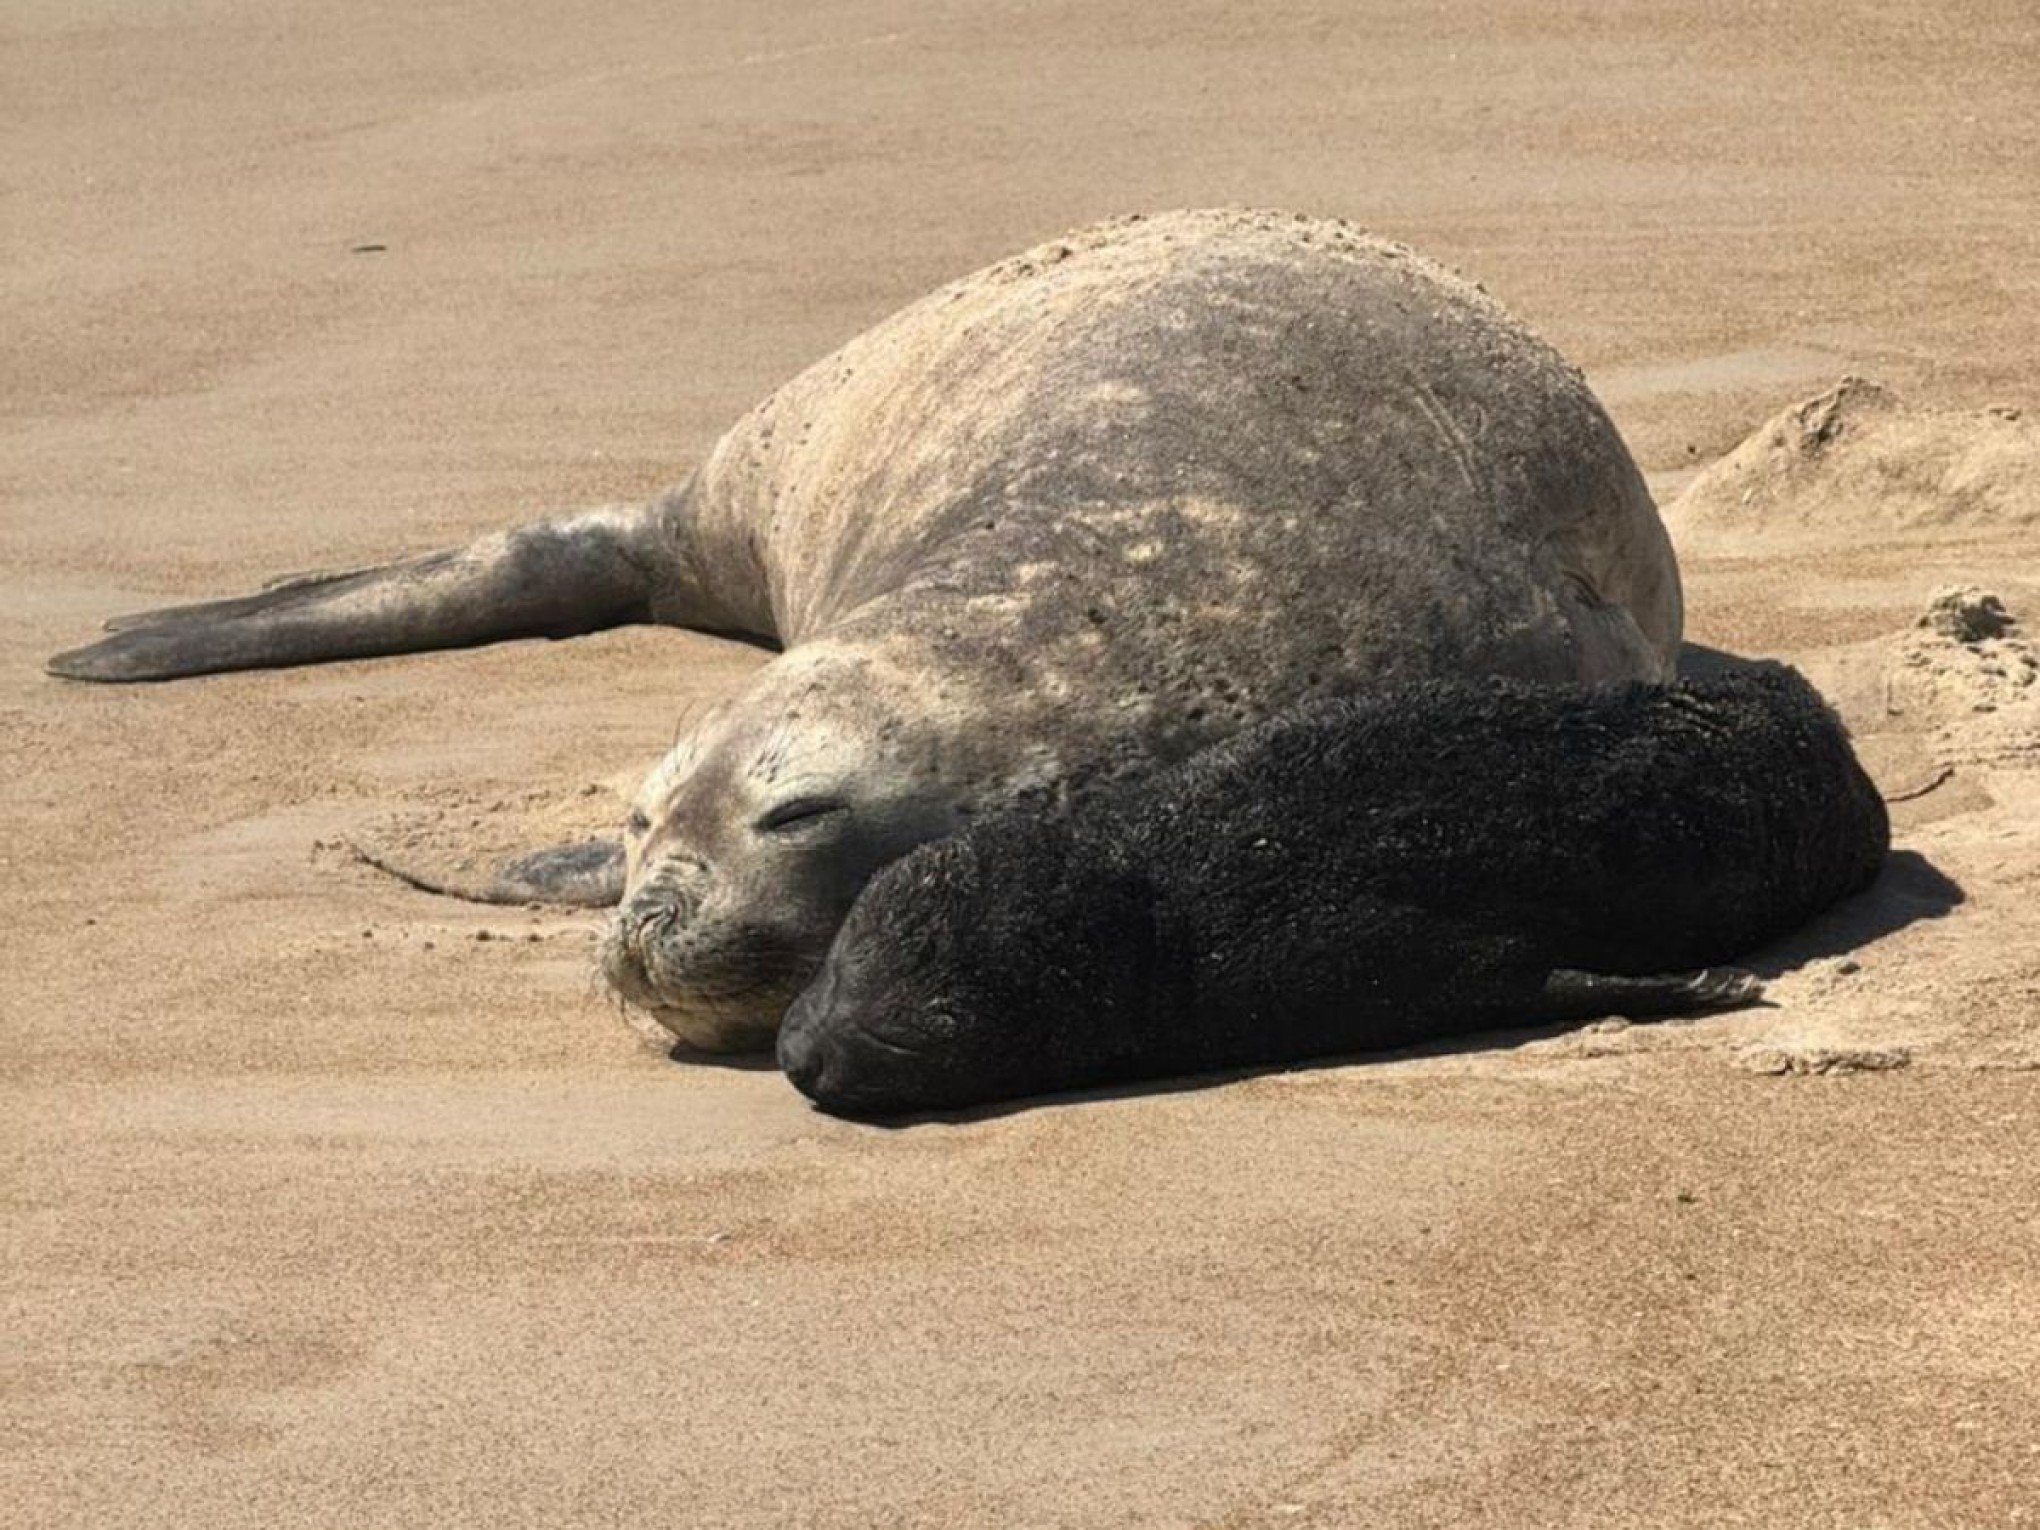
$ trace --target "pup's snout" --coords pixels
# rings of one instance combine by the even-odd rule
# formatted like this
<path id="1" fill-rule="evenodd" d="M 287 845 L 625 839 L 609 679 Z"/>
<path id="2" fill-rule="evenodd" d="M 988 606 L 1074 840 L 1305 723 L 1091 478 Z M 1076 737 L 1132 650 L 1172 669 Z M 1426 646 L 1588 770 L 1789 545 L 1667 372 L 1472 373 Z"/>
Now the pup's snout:
<path id="1" fill-rule="evenodd" d="M 777 1043 L 777 1060 L 790 1082 L 824 1111 L 855 1118 L 870 1118 L 919 1107 L 929 1102 L 921 1097 L 926 1060 L 911 1047 L 866 1030 L 852 984 L 843 983 L 835 962 L 828 962 L 792 1004 L 781 1021 Z"/>
<path id="2" fill-rule="evenodd" d="M 847 1058 L 830 1026 L 836 987 L 834 964 L 825 964 L 813 983 L 797 997 L 782 1019 L 777 1040 L 777 1060 L 793 1086 L 825 1108 L 837 1107 Z"/>

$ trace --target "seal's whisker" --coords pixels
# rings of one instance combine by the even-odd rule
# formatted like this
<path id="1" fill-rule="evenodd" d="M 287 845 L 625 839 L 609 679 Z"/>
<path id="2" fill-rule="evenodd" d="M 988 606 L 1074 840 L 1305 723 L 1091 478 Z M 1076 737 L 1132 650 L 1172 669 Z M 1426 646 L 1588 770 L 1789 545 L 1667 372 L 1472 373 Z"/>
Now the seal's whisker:
<path id="1" fill-rule="evenodd" d="M 688 732 L 689 726 L 704 704 L 703 697 L 690 697 L 683 705 L 676 719 L 669 753 L 677 750 L 684 735 Z"/>

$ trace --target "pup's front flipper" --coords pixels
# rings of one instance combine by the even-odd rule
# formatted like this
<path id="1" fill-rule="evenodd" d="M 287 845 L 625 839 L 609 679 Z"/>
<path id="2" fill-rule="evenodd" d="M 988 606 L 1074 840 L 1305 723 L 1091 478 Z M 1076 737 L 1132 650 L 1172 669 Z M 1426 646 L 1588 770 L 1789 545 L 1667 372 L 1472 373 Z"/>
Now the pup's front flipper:
<path id="1" fill-rule="evenodd" d="M 1681 973 L 1631 977 L 1558 968 L 1549 974 L 1534 1005 L 1532 1018 L 1540 1020 L 1566 1020 L 1618 1014 L 1637 1017 L 1674 1016 L 1737 1008 L 1760 1002 L 1764 986 L 1752 972 L 1724 967 Z"/>

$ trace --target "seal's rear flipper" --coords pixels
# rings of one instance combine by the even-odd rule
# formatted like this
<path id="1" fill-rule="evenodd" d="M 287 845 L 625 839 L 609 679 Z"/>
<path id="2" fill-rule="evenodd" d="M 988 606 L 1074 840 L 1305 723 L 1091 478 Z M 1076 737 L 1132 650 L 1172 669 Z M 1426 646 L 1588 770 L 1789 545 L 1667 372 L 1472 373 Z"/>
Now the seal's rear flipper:
<path id="1" fill-rule="evenodd" d="M 401 565 L 389 565 L 290 574 L 265 581 L 261 591 L 251 596 L 184 604 L 117 615 L 106 620 L 102 627 L 110 633 L 150 627 L 193 625 L 286 608 L 289 603 L 284 597 L 284 591 L 301 593 L 314 587 L 328 587 L 347 582 L 358 585 L 364 578 Z M 329 596 L 339 592 L 328 588 L 323 591 Z"/>
<path id="2" fill-rule="evenodd" d="M 1578 1019 L 1617 1014 L 1640 1017 L 1692 1014 L 1743 1007 L 1761 1001 L 1763 983 L 1751 972 L 1733 968 L 1710 968 L 1688 973 L 1641 976 L 1604 975 L 1562 968 L 1550 972 L 1533 1007 L 1536 1019 L 1553 1020 Z"/>
<path id="3" fill-rule="evenodd" d="M 45 667 L 55 676 L 90 681 L 137 681 L 468 646 L 515 637 L 563 637 L 653 618 L 657 602 L 662 620 L 713 626 L 722 613 L 677 575 L 666 575 L 681 521 L 665 501 L 640 508 L 604 510 L 535 523 L 452 550 L 367 569 L 298 576 L 251 595 L 141 613 L 109 621 L 110 635 L 96 643 L 52 656 Z"/>
<path id="4" fill-rule="evenodd" d="M 416 855 L 364 845 L 359 839 L 347 842 L 358 860 L 419 890 L 466 901 L 502 905 L 540 904 L 582 908 L 611 908 L 621 901 L 625 878 L 625 851 L 620 841 L 595 838 L 524 854 L 500 865 L 493 873 L 475 876 L 458 867 L 430 866 L 430 847 L 414 847 Z"/>

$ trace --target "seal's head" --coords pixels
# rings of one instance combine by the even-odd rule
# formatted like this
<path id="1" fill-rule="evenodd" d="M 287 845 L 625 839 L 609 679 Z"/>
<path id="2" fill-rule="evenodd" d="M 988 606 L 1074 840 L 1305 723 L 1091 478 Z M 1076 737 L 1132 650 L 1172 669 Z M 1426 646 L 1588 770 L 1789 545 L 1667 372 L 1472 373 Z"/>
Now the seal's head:
<path id="1" fill-rule="evenodd" d="M 605 977 L 625 1001 L 647 1011 L 687 1047 L 724 1052 L 769 1049 L 785 1006 L 815 973 L 844 914 L 873 871 L 917 844 L 952 831 L 973 809 L 978 786 L 967 765 L 942 749 L 939 704 L 874 660 L 817 646 L 768 665 L 739 702 L 706 715 L 641 787 L 628 827 L 626 892 L 600 952 Z"/>
<path id="2" fill-rule="evenodd" d="M 1120 1058 L 1141 1056 L 1156 1005 L 1154 896 L 1145 879 L 1120 869 L 1107 848 L 1077 840 L 1065 818 L 1014 812 L 918 850 L 881 871 L 851 909 L 820 973 L 788 1010 L 778 1038 L 778 1059 L 794 1085 L 825 1109 L 852 1116 L 947 1108 L 1038 1092 L 1071 1075 L 1110 1079 Z"/>

